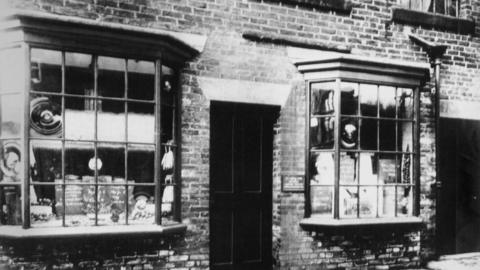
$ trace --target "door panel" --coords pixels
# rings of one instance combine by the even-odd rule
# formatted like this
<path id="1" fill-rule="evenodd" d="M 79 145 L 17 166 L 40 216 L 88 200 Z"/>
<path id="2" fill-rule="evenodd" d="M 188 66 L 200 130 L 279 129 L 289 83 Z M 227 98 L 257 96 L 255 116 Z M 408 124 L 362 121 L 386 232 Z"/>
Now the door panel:
<path id="1" fill-rule="evenodd" d="M 271 257 L 272 195 L 271 191 L 272 179 L 272 160 L 273 126 L 278 109 L 272 106 L 251 105 L 235 103 L 212 102 L 211 111 L 210 174 L 211 178 L 210 199 L 210 238 L 211 266 L 213 270 L 222 269 L 234 270 L 253 269 L 266 270 L 271 269 Z"/>

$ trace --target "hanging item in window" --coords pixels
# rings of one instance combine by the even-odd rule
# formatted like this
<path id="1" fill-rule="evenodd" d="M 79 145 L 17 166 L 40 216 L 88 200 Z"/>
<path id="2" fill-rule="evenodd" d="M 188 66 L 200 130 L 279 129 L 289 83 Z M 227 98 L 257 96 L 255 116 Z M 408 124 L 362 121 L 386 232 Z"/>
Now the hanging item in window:
<path id="1" fill-rule="evenodd" d="M 51 136 L 55 136 L 60 134 L 62 127 L 61 105 L 51 101 L 48 97 L 40 97 L 32 100 L 30 106 L 30 124 L 33 130 L 42 135 Z"/>
<path id="2" fill-rule="evenodd" d="M 402 183 L 410 183 L 410 163 L 411 163 L 409 154 L 402 154 Z M 409 152 L 409 146 L 407 143 L 406 152 Z"/>
<path id="3" fill-rule="evenodd" d="M 169 170 L 173 168 L 174 164 L 174 156 L 173 152 L 171 148 L 173 141 L 170 140 L 165 147 L 165 152 L 161 162 L 162 168 L 164 170 Z"/>
<path id="4" fill-rule="evenodd" d="M 341 144 L 343 148 L 345 148 L 349 149 L 353 148 L 357 145 L 357 141 L 358 133 L 355 123 L 350 120 L 348 120 L 342 122 L 341 138 Z"/>
<path id="5" fill-rule="evenodd" d="M 172 206 L 174 199 L 174 191 L 173 180 L 173 176 L 170 174 L 165 177 L 165 186 L 163 191 L 162 200 L 162 207 L 161 205 L 162 212 L 162 216 L 168 216 L 172 211 Z"/>

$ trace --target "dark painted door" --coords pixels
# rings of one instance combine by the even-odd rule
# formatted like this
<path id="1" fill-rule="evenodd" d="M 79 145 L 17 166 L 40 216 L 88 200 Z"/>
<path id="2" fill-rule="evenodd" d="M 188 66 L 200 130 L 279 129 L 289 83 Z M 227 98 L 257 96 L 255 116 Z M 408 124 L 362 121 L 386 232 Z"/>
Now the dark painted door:
<path id="1" fill-rule="evenodd" d="M 212 102 L 210 114 L 211 119 L 210 166 L 210 257 L 212 270 L 266 270 L 271 269 L 272 209 L 272 165 L 273 125 L 276 118 L 277 108 L 272 106 L 251 105 L 238 103 Z"/>
<path id="2" fill-rule="evenodd" d="M 446 119 L 441 119 L 440 142 L 440 179 L 442 183 L 438 205 L 437 227 L 438 242 L 437 244 L 440 254 L 460 253 L 480 251 L 480 121 L 457 119 Z"/>

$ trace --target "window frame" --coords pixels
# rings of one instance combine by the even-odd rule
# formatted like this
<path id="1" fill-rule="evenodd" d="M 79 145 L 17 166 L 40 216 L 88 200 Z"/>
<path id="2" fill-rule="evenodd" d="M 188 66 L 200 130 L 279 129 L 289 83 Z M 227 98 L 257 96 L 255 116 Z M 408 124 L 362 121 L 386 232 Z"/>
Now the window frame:
<path id="1" fill-rule="evenodd" d="M 396 89 L 401 88 L 407 88 L 412 89 L 413 97 L 413 116 L 412 120 L 407 120 L 413 124 L 412 133 L 412 149 L 409 153 L 412 158 L 412 181 L 409 186 L 413 186 L 412 215 L 405 218 L 415 217 L 419 215 L 419 171 L 420 167 L 419 118 L 419 106 L 420 92 L 419 87 L 415 88 L 407 84 L 381 82 L 369 79 L 342 79 L 337 77 L 329 79 L 320 79 L 306 80 L 305 84 L 306 90 L 306 100 L 305 104 L 306 108 L 305 137 L 305 194 L 305 218 L 342 220 L 346 225 L 351 221 L 374 219 L 379 220 L 387 218 L 377 216 L 372 218 L 363 218 L 358 216 L 350 218 L 341 218 L 340 215 L 340 159 L 341 153 L 353 152 L 358 153 L 366 152 L 370 153 L 399 155 L 405 153 L 396 149 L 392 151 L 387 151 L 378 149 L 374 150 L 364 150 L 358 149 L 346 151 L 340 147 L 340 131 L 341 127 L 340 122 L 343 117 L 349 117 L 357 119 L 367 119 L 358 112 L 358 115 L 345 115 L 341 114 L 341 83 L 347 83 L 368 84 L 377 86 L 377 93 L 380 92 L 380 86 L 390 86 Z M 332 217 L 312 217 L 311 192 L 310 182 L 311 176 L 311 156 L 312 150 L 310 137 L 311 105 L 311 85 L 317 83 L 332 83 L 333 81 L 336 87 L 334 90 L 335 110 L 333 117 L 335 118 L 334 131 L 334 147 L 324 152 L 334 152 L 334 185 L 332 209 L 333 213 Z M 371 118 L 376 120 L 377 132 L 379 129 L 379 120 L 385 119 L 378 115 Z M 397 123 L 402 122 L 398 118 L 388 119 Z M 395 197 L 397 200 L 397 188 L 398 184 L 395 184 Z M 359 199 L 357 199 L 357 211 L 359 211 Z M 357 183 L 356 185 L 359 189 L 363 184 Z M 397 218 L 397 207 L 395 207 L 395 218 Z M 358 143 L 360 143 L 360 134 L 358 137 Z M 377 141 L 380 139 L 377 133 Z M 378 191 L 379 183 L 376 186 Z M 379 101 L 377 97 L 377 107 Z M 376 207 L 378 209 L 378 199 Z M 323 152 L 321 151 L 312 151 L 315 152 Z"/>
<path id="2" fill-rule="evenodd" d="M 173 219 L 181 223 L 181 112 L 182 88 L 179 77 L 179 72 L 186 61 L 194 57 L 202 50 L 206 40 L 206 36 L 191 34 L 177 34 L 173 32 L 112 23 L 104 22 L 34 11 L 10 10 L 0 18 L 3 23 L 2 28 L 5 32 L 5 38 L 0 45 L 1 50 L 13 48 L 21 51 L 22 59 L 18 59 L 23 68 L 21 88 L 13 91 L 20 94 L 23 100 L 22 108 L 21 131 L 18 140 L 23 157 L 21 161 L 23 165 L 22 172 L 23 181 L 17 183 L 21 190 L 22 225 L 0 225 L 3 229 L 0 237 L 11 237 L 16 238 L 31 237 L 40 237 L 44 235 L 56 235 L 48 232 L 38 227 L 31 227 L 29 190 L 30 186 L 29 144 L 31 139 L 29 134 L 30 128 L 29 124 L 31 91 L 30 82 L 30 54 L 31 48 L 38 48 L 62 52 L 62 67 L 65 63 L 65 52 L 78 53 L 111 57 L 117 57 L 124 60 L 145 60 L 153 62 L 155 67 L 155 100 L 154 98 L 155 131 L 161 129 L 161 101 L 160 92 L 162 81 L 161 66 L 167 66 L 174 70 L 177 89 L 175 104 L 175 126 L 171 129 L 176 138 L 174 153 L 174 172 L 175 177 L 174 200 L 172 207 Z M 108 232 L 129 235 L 142 232 L 147 233 L 163 233 L 184 231 L 187 227 L 183 224 L 173 225 L 171 230 L 161 226 L 161 186 L 160 175 L 162 158 L 159 150 L 163 147 L 159 132 L 155 132 L 154 180 L 155 188 L 155 224 L 147 225 L 88 226 L 68 227 L 47 227 L 51 230 L 55 229 L 59 235 L 70 236 L 99 235 Z M 62 81 L 62 93 L 41 92 L 51 97 L 58 96 L 65 100 L 65 83 Z M 123 96 L 121 102 L 125 103 L 134 97 Z M 62 78 L 64 80 L 65 68 L 62 68 Z M 94 100 L 106 98 L 96 96 Z M 57 140 L 66 141 L 64 136 Z M 63 182 L 66 175 L 62 172 Z M 84 228 L 91 228 L 89 233 Z M 61 186 L 66 186 L 64 181 Z M 0 185 L 10 185 L 4 183 Z"/>
<path id="3" fill-rule="evenodd" d="M 305 202 L 304 218 L 299 224 L 304 227 L 347 227 L 351 225 L 394 224 L 420 224 L 422 221 L 420 217 L 420 132 L 420 92 L 428 81 L 430 74 L 430 65 L 426 63 L 410 62 L 390 59 L 335 53 L 325 53 L 312 59 L 300 59 L 295 62 L 297 68 L 304 78 L 305 94 L 305 154 L 304 158 L 305 170 L 304 192 Z M 314 83 L 335 81 L 335 88 L 339 94 L 341 81 L 349 82 L 373 84 L 382 86 L 389 85 L 401 88 L 411 88 L 415 96 L 414 103 L 414 115 L 416 123 L 414 129 L 412 127 L 413 145 L 411 152 L 419 153 L 411 160 L 413 166 L 412 181 L 414 188 L 412 216 L 399 217 L 345 218 L 339 218 L 339 212 L 327 217 L 311 215 L 310 186 L 310 110 L 310 84 Z M 335 174 L 334 184 L 339 187 L 338 169 L 340 162 L 335 160 Z M 340 153 L 339 140 L 334 141 L 338 147 L 327 150 Z M 339 203 L 332 203 L 332 211 L 339 211 Z M 337 106 L 336 123 L 340 120 L 340 105 Z M 337 133 L 334 137 L 339 138 L 340 125 L 333 130 Z M 340 98 L 334 102 L 339 103 Z M 333 200 L 338 200 L 338 196 Z M 337 155 L 337 159 L 341 158 Z"/>

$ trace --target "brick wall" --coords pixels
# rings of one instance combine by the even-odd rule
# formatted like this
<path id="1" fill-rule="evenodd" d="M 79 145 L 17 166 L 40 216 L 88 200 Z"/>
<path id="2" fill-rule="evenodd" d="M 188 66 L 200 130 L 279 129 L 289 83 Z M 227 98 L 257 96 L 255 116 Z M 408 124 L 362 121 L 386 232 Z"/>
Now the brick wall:
<path id="1" fill-rule="evenodd" d="M 409 40 L 407 33 L 414 33 L 428 40 L 449 46 L 442 62 L 442 99 L 480 101 L 479 79 L 480 59 L 480 24 L 476 24 L 476 34 L 470 36 L 394 23 L 390 22 L 392 1 L 380 0 L 353 0 L 354 8 L 350 14 L 300 7 L 272 1 L 246 0 L 4 0 L 12 6 L 86 18 L 184 32 L 206 34 L 208 38 L 204 52 L 197 58 L 186 64 L 182 72 L 183 97 L 182 126 L 182 217 L 188 226 L 187 235 L 179 239 L 162 238 L 145 240 L 122 240 L 105 239 L 96 244 L 84 240 L 67 243 L 36 244 L 27 252 L 8 242 L 0 243 L 0 265 L 7 264 L 15 268 L 75 268 L 150 269 L 208 269 L 208 262 L 209 124 L 209 103 L 197 82 L 197 77 L 209 77 L 281 83 L 288 83 L 293 91 L 283 108 L 275 130 L 273 204 L 273 252 L 275 267 L 279 269 L 314 269 L 332 267 L 352 268 L 366 265 L 385 264 L 397 266 L 418 265 L 420 258 L 430 257 L 434 253 L 433 239 L 435 231 L 435 190 L 431 187 L 435 180 L 434 124 L 431 96 L 423 94 L 421 100 L 421 216 L 426 222 L 424 228 L 413 231 L 407 228 L 396 230 L 385 229 L 379 233 L 303 231 L 297 223 L 303 217 L 304 195 L 297 193 L 284 193 L 280 192 L 281 174 L 304 174 L 304 84 L 287 55 L 285 46 L 253 42 L 242 38 L 242 32 L 251 31 L 307 43 L 314 42 L 330 48 L 349 49 L 354 54 L 422 62 L 428 62 L 426 54 Z M 462 0 L 461 17 L 480 21 L 480 0 Z M 119 245 L 129 247 L 119 252 L 111 252 L 108 247 Z"/>

